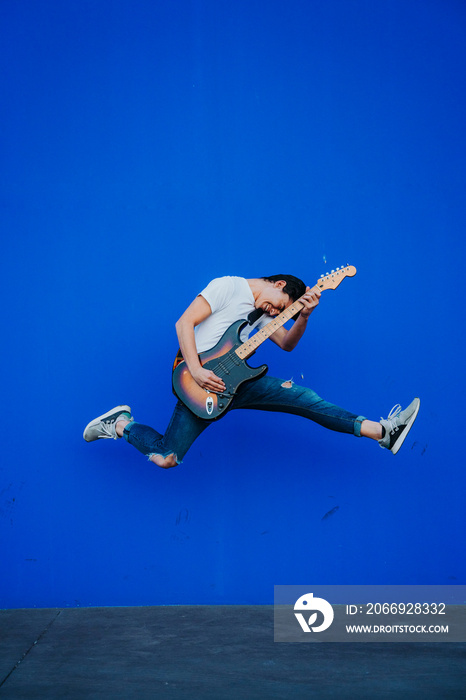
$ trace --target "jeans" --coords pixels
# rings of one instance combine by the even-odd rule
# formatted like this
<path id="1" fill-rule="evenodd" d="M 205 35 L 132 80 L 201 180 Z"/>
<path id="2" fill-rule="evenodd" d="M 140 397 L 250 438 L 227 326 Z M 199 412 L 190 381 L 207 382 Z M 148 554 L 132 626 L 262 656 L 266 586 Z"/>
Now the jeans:
<path id="1" fill-rule="evenodd" d="M 240 387 L 229 409 L 253 409 L 289 413 L 305 417 L 331 430 L 361 436 L 361 423 L 366 418 L 357 415 L 324 400 L 311 389 L 287 382 L 274 377 L 265 376 L 257 380 L 247 382 Z M 152 428 L 133 421 L 124 428 L 124 436 L 126 440 L 149 458 L 154 455 L 165 457 L 173 454 L 179 464 L 197 437 L 214 422 L 197 417 L 182 402 L 178 401 L 165 434 L 162 435 Z"/>

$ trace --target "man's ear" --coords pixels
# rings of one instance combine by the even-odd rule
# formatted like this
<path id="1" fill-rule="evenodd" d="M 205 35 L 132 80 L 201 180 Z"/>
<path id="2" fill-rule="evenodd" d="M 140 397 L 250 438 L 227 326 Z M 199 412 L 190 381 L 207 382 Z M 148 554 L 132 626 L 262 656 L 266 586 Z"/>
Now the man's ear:
<path id="1" fill-rule="evenodd" d="M 279 280 L 275 282 L 274 285 L 277 289 L 283 290 L 287 283 L 285 280 Z"/>

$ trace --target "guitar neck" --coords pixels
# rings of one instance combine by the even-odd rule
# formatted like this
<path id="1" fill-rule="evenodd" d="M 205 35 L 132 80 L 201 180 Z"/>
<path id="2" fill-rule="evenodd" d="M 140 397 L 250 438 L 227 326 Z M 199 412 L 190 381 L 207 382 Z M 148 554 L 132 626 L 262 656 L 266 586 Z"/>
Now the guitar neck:
<path id="1" fill-rule="evenodd" d="M 235 352 L 242 359 L 246 359 L 255 352 L 255 350 L 277 330 L 304 308 L 304 304 L 299 299 L 273 319 L 244 343 L 237 348 Z M 318 283 L 312 289 L 319 289 Z"/>
<path id="2" fill-rule="evenodd" d="M 305 306 L 300 298 L 268 323 L 264 327 L 236 349 L 235 352 L 240 359 L 246 359 L 255 352 L 255 350 L 277 330 L 298 313 Z M 350 264 L 332 271 L 321 277 L 311 290 L 322 291 L 328 289 L 336 289 L 345 277 L 353 277 L 356 273 L 356 268 Z"/>

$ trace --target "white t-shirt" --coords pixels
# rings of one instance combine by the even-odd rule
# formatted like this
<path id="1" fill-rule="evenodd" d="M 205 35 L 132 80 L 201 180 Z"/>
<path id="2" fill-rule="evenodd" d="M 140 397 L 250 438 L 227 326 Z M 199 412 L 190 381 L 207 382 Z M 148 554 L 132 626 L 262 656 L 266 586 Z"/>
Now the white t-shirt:
<path id="1" fill-rule="evenodd" d="M 240 319 L 246 319 L 251 312 L 255 310 L 254 297 L 246 278 L 226 276 L 212 280 L 200 294 L 210 305 L 212 314 L 199 324 L 195 329 L 196 348 L 199 353 L 213 348 L 231 324 Z M 260 329 L 273 318 L 269 315 L 264 313 L 258 320 L 251 325 L 246 325 L 241 334 L 241 341 L 245 342 L 254 329 Z"/>

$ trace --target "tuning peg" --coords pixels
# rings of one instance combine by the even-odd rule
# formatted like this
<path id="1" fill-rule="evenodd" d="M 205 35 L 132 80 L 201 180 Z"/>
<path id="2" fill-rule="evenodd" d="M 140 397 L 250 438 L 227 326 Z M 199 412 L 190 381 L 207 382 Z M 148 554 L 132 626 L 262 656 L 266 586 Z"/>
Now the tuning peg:
<path id="1" fill-rule="evenodd" d="M 320 277 L 323 278 L 324 278 L 324 274 L 321 274 Z"/>
<path id="2" fill-rule="evenodd" d="M 326 276 L 327 276 L 331 273 L 328 272 L 326 272 Z"/>
<path id="3" fill-rule="evenodd" d="M 341 268 L 337 267 L 336 270 L 339 271 L 340 269 Z"/>
<path id="4" fill-rule="evenodd" d="M 331 273 L 332 274 L 336 271 L 334 270 L 332 270 Z"/>

